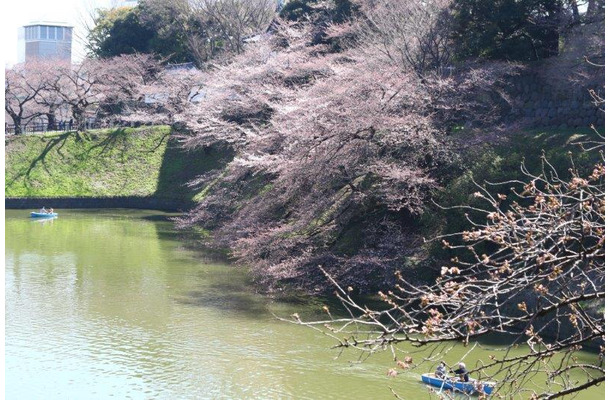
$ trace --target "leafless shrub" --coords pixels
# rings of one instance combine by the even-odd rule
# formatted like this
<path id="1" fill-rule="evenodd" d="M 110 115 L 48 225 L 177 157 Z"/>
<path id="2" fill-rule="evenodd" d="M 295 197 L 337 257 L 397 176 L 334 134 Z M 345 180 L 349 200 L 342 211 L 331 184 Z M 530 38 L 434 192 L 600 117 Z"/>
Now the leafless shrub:
<path id="1" fill-rule="evenodd" d="M 451 1 L 445 0 L 421 1 L 398 1 L 384 0 L 380 1 L 362 0 L 359 4 L 367 23 L 362 25 L 363 33 L 363 40 L 374 42 L 374 47 L 391 60 L 406 69 L 415 71 L 422 76 L 428 72 L 444 73 L 449 64 L 452 53 L 452 49 L 450 37 L 451 29 L 451 14 L 449 8 Z"/>
<path id="2" fill-rule="evenodd" d="M 218 38 L 211 37 L 211 40 L 217 39 L 226 42 L 226 47 L 232 52 L 239 53 L 243 52 L 244 46 L 244 40 L 250 36 L 264 32 L 271 22 L 273 18 L 276 6 L 275 0 L 196 0 L 191 2 L 191 9 L 195 16 L 199 18 L 203 26 L 211 24 L 218 33 Z"/>

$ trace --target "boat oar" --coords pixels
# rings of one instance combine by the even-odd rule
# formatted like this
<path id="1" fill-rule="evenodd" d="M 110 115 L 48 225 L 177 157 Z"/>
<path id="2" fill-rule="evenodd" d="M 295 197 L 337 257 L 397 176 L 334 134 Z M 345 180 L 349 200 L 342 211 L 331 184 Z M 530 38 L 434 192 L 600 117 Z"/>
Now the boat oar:
<path id="1" fill-rule="evenodd" d="M 442 391 L 445 381 L 445 377 L 443 375 L 443 381 L 441 385 L 438 393 L 440 394 Z"/>

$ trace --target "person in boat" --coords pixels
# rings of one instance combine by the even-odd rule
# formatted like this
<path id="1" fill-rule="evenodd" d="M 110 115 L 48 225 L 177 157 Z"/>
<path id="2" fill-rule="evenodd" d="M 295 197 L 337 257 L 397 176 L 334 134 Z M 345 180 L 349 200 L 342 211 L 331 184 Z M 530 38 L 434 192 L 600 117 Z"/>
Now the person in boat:
<path id="1" fill-rule="evenodd" d="M 48 212 L 44 206 L 39 210 L 39 213 L 46 213 Z"/>
<path id="2" fill-rule="evenodd" d="M 447 373 L 447 364 L 443 361 L 442 360 L 436 369 L 435 373 L 435 377 L 443 379 L 446 377 Z"/>
<path id="3" fill-rule="evenodd" d="M 54 212 L 53 208 L 49 208 L 48 213 L 51 214 Z"/>
<path id="4" fill-rule="evenodd" d="M 461 362 L 459 363 L 458 364 L 458 369 L 454 370 L 453 373 L 457 375 L 463 382 L 468 382 L 469 380 L 468 371 L 467 371 L 465 363 Z"/>

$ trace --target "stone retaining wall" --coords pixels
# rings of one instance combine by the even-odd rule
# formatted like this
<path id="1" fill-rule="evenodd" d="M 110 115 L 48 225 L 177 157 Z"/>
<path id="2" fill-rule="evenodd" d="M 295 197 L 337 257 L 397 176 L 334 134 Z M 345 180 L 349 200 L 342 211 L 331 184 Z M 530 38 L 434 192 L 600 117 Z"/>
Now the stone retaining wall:
<path id="1" fill-rule="evenodd" d="M 189 202 L 150 197 L 143 197 L 128 196 L 124 197 L 100 198 L 5 198 L 5 209 L 39 209 L 43 206 L 59 209 L 115 208 L 152 209 L 152 210 L 175 211 L 186 211 L 195 205 L 193 202 Z"/>
<path id="2" fill-rule="evenodd" d="M 604 128 L 604 113 L 594 105 L 589 89 L 594 90 L 603 97 L 604 93 L 603 76 L 587 84 L 571 85 L 562 79 L 552 80 L 544 77 L 536 71 L 531 70 L 512 79 L 508 86 L 509 93 L 514 100 L 514 104 L 511 113 L 511 119 L 518 119 L 526 126 L 567 128 L 586 127 L 593 125 L 600 128 Z"/>

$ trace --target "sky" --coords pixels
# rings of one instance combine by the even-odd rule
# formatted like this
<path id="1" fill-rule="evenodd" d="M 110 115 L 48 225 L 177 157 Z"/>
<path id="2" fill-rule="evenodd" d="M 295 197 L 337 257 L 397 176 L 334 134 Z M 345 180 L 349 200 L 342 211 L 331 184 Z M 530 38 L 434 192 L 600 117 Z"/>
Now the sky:
<path id="1" fill-rule="evenodd" d="M 107 8 L 120 5 L 125 1 L 117 0 L 6 0 L 1 4 L 2 24 L 2 59 L 3 65 L 14 65 L 17 61 L 17 36 L 18 28 L 31 22 L 40 21 L 61 22 L 71 24 L 74 28 L 74 37 L 72 46 L 73 61 L 79 61 L 85 54 L 86 24 L 95 8 Z"/>

